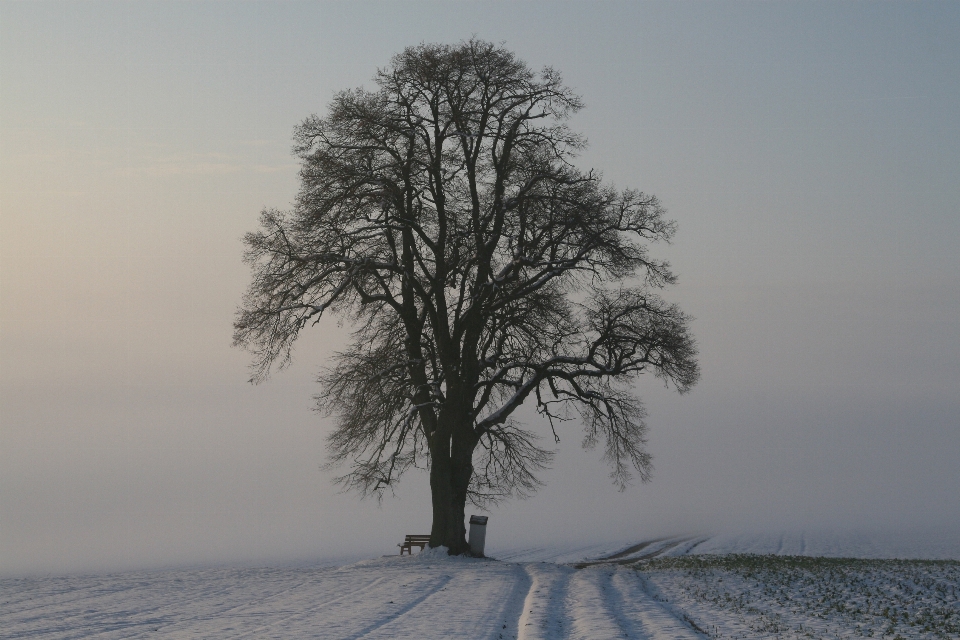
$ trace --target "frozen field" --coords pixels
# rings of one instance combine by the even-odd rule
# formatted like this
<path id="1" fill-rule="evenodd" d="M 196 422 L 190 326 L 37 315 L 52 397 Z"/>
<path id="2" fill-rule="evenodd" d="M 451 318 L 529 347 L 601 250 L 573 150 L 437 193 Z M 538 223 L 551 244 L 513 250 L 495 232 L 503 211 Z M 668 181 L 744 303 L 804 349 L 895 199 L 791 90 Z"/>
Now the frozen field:
<path id="1" fill-rule="evenodd" d="M 826 542 L 813 537 L 735 536 L 724 538 L 673 538 L 575 548 L 491 549 L 501 560 L 451 558 L 437 554 L 379 558 L 339 567 L 312 567 L 273 569 L 189 569 L 107 575 L 4 579 L 0 584 L 0 638 L 470 638 L 783 638 L 960 638 L 960 564 L 955 560 L 960 542 L 952 539 L 907 542 L 900 549 L 891 541 L 857 539 L 862 559 L 849 559 L 841 539 L 829 543 L 836 560 L 810 556 L 812 549 L 825 556 Z M 903 550 L 913 544 L 914 560 L 877 559 L 911 556 Z"/>
<path id="2" fill-rule="evenodd" d="M 948 560 L 889 560 L 809 557 L 805 556 L 707 555 L 653 559 L 638 566 L 646 592 L 710 638 L 859 638 L 864 637 L 912 639 L 960 637 L 960 562 Z"/>

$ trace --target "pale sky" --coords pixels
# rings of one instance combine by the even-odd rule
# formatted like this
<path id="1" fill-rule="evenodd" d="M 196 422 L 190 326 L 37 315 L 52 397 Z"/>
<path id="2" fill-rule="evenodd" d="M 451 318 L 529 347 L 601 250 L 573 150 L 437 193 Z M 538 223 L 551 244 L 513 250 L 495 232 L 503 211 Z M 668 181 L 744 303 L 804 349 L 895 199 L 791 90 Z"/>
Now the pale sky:
<path id="1" fill-rule="evenodd" d="M 297 163 L 290 153 L 292 128 L 311 113 L 322 113 L 335 91 L 363 85 L 404 46 L 478 37 L 503 44 L 535 68 L 551 64 L 588 105 L 571 123 L 592 143 L 579 162 L 616 184 L 657 194 L 679 225 L 676 242 L 654 252 L 672 261 L 681 283 L 665 294 L 694 316 L 704 377 L 691 394 L 680 398 L 649 378 L 637 387 L 648 404 L 655 477 L 618 494 L 596 452 L 582 452 L 578 426 L 561 433 L 560 454 L 539 495 L 492 510 L 487 540 L 490 546 L 727 530 L 960 531 L 960 37 L 960 4 L 952 2 L 720 2 L 58 3 L 2 1 L 0 5 L 0 573 L 7 575 L 231 562 L 265 563 L 393 553 L 405 533 L 429 532 L 427 475 L 412 473 L 384 506 L 337 493 L 322 465 L 329 422 L 311 411 L 317 371 L 345 337 L 333 318 L 302 336 L 292 367 L 259 386 L 248 385 L 247 354 L 230 347 L 232 319 L 250 274 L 241 261 L 241 234 L 254 229 L 261 208 L 289 206 L 297 189 Z"/>

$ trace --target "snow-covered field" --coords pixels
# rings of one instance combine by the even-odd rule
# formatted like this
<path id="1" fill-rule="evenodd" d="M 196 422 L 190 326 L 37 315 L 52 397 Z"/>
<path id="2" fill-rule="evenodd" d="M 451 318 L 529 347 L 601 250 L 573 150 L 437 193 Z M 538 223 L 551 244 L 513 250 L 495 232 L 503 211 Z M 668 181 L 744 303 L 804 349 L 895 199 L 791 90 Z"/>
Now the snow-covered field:
<path id="1" fill-rule="evenodd" d="M 638 566 L 646 592 L 702 633 L 713 638 L 817 638 L 828 639 L 866 637 L 911 639 L 960 637 L 960 562 L 945 560 L 891 560 L 744 555 L 704 556 L 653 559 Z"/>
<path id="2" fill-rule="evenodd" d="M 419 556 L 383 557 L 338 567 L 188 569 L 106 575 L 3 579 L 0 583 L 0 637 L 5 638 L 590 638 L 852 638 L 857 637 L 960 638 L 960 539 L 906 540 L 801 536 L 678 537 L 594 546 L 487 550 L 499 560 L 452 558 L 430 551 Z"/>

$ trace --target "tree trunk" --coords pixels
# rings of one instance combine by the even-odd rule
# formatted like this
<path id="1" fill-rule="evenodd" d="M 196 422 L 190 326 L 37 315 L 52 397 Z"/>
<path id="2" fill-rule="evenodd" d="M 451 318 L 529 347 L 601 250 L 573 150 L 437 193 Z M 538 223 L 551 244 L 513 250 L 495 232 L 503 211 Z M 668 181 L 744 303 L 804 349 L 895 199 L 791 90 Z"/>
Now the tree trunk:
<path id="1" fill-rule="evenodd" d="M 466 539 L 465 522 L 464 524 L 466 492 L 465 487 L 461 490 L 456 485 L 460 484 L 454 479 L 461 473 L 455 473 L 453 461 L 448 453 L 441 451 L 433 455 L 431 460 L 430 481 L 432 497 L 433 515 L 430 543 L 430 547 L 446 546 L 451 555 L 459 555 L 469 551 Z"/>
<path id="2" fill-rule="evenodd" d="M 469 483 L 473 472 L 472 459 L 475 443 L 470 428 L 454 431 L 453 437 L 437 437 L 431 448 L 431 458 L 430 481 L 432 497 L 433 519 L 429 547 L 446 546 L 452 556 L 469 553 L 469 547 L 466 540 L 465 507 Z"/>

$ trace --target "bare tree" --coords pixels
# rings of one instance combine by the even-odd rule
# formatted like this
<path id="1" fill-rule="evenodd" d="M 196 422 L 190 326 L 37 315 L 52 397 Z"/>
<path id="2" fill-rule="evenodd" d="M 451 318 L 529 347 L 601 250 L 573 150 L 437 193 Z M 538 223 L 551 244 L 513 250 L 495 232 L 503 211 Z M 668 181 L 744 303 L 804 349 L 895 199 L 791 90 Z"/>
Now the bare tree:
<path id="1" fill-rule="evenodd" d="M 300 330 L 332 312 L 354 324 L 354 341 L 321 377 L 320 408 L 337 416 L 337 427 L 329 437 L 331 464 L 349 467 L 337 481 L 366 495 L 383 493 L 410 467 L 429 467 L 433 511 L 430 546 L 446 545 L 452 554 L 466 553 L 464 514 L 466 500 L 479 504 L 531 493 L 553 453 L 511 416 L 526 401 L 531 399 L 558 443 L 557 423 L 578 414 L 585 426 L 584 446 L 602 441 L 614 482 L 623 489 L 635 471 L 644 482 L 651 472 L 643 407 L 629 385 L 647 371 L 684 393 L 700 375 L 686 314 L 654 293 L 676 280 L 667 263 L 649 256 L 646 244 L 670 240 L 675 228 L 654 196 L 605 187 L 596 173 L 579 171 L 570 163 L 585 142 L 564 123 L 582 104 L 550 67 L 535 74 L 509 50 L 473 39 L 455 46 L 426 44 L 406 49 L 376 74 L 376 91 L 357 89 L 336 94 L 325 117 L 310 116 L 295 131 L 295 154 L 302 160 L 301 187 L 293 211 L 264 210 L 260 230 L 245 237 L 253 278 L 235 323 L 235 343 L 254 353 L 253 381 L 264 380 L 273 366 L 285 366 Z"/>

